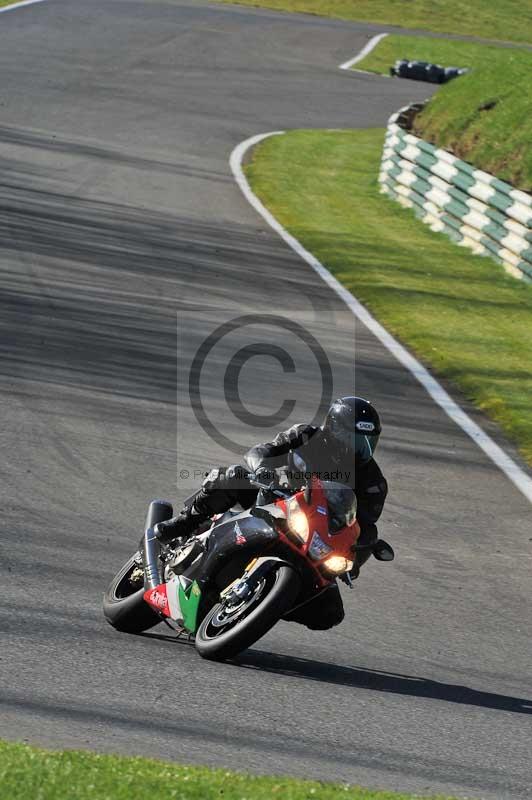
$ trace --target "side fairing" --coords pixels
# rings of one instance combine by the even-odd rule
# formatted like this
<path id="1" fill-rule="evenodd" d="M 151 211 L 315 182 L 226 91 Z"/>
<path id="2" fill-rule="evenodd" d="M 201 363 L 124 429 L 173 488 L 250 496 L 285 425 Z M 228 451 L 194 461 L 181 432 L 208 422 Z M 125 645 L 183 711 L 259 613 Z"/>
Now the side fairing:
<path id="1" fill-rule="evenodd" d="M 232 561 L 239 561 L 249 559 L 262 553 L 279 539 L 277 532 L 264 520 L 250 515 L 236 518 L 222 524 L 214 529 L 209 540 L 209 550 L 197 579 L 198 585 L 203 592 L 219 572 Z"/>
<path id="2" fill-rule="evenodd" d="M 144 599 L 151 607 L 163 616 L 181 624 L 192 633 L 196 632 L 198 616 L 198 610 L 202 595 L 200 587 L 196 581 L 192 581 L 180 575 L 174 577 L 167 582 L 145 592 Z"/>
<path id="3" fill-rule="evenodd" d="M 198 620 L 198 611 L 202 595 L 201 590 L 197 582 L 195 580 L 189 587 L 185 588 L 181 584 L 179 588 L 179 597 L 180 605 L 182 612 L 183 626 L 192 633 L 196 632 Z"/>
<path id="4" fill-rule="evenodd" d="M 145 592 L 144 598 L 148 604 L 162 615 L 182 624 L 190 633 L 195 633 L 205 611 L 213 600 L 210 590 L 218 585 L 217 592 L 242 573 L 246 565 L 253 557 L 264 554 L 271 545 L 276 543 L 279 538 L 277 532 L 264 520 L 251 516 L 244 515 L 221 524 L 215 528 L 209 538 L 208 552 L 197 575 L 189 578 L 185 574 L 174 576 L 166 583 Z"/>

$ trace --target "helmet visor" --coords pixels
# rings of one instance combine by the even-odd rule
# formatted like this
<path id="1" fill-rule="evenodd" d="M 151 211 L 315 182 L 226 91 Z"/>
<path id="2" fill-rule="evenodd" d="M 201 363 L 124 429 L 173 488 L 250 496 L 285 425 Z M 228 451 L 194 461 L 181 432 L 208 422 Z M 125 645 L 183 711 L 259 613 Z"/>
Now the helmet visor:
<path id="1" fill-rule="evenodd" d="M 365 434 L 358 432 L 353 435 L 354 443 L 352 443 L 352 449 L 354 450 L 356 458 L 363 463 L 373 457 L 378 444 L 379 438 L 379 434 Z"/>
<path id="2" fill-rule="evenodd" d="M 351 431 L 337 424 L 331 425 L 331 432 L 338 443 L 348 452 L 354 455 L 356 459 L 359 463 L 364 463 L 370 460 L 374 455 L 379 439 L 379 433 L 364 433 L 360 431 Z"/>

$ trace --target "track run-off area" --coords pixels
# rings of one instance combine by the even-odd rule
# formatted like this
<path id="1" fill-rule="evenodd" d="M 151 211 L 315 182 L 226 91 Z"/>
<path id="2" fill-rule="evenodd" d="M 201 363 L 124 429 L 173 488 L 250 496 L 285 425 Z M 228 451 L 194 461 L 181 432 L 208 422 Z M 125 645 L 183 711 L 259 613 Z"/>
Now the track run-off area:
<path id="1" fill-rule="evenodd" d="M 430 93 L 428 86 L 340 70 L 382 27 L 233 7 L 167 0 L 47 0 L 0 15 L 0 215 L 2 522 L 0 633 L 0 736 L 45 745 L 144 755 L 262 773 L 287 774 L 397 789 L 497 799 L 530 797 L 532 724 L 531 627 L 532 534 L 529 502 L 312 269 L 273 232 L 242 196 L 229 167 L 229 155 L 240 142 L 261 132 L 299 128 L 383 128 L 391 112 Z M 398 552 L 394 565 L 368 564 L 352 591 L 343 591 L 347 615 L 340 627 L 320 634 L 283 622 L 233 664 L 208 664 L 185 642 L 176 642 L 163 625 L 140 637 L 118 634 L 103 621 L 100 599 L 109 579 L 138 543 L 148 500 L 161 495 L 180 503 L 209 466 L 237 461 L 243 449 L 293 422 L 310 420 L 317 414 L 324 382 L 308 343 L 318 342 L 331 366 L 333 395 L 356 392 L 373 400 L 385 426 L 378 458 L 391 486 L 380 529 Z M 266 337 L 289 352 L 297 369 L 287 371 L 267 352 L 240 364 L 240 396 L 224 390 L 224 370 L 237 351 Z M 202 343 L 217 330 L 219 339 L 200 375 L 201 402 L 215 428 L 200 425 L 191 407 L 188 368 Z M 287 396 L 296 400 L 290 418 L 261 425 L 244 410 L 273 415 Z M 497 429 L 465 405 L 467 412 L 514 458 Z M 286 333 L 287 319 L 305 333 L 298 345 Z M 245 315 L 224 341 L 219 330 Z"/>

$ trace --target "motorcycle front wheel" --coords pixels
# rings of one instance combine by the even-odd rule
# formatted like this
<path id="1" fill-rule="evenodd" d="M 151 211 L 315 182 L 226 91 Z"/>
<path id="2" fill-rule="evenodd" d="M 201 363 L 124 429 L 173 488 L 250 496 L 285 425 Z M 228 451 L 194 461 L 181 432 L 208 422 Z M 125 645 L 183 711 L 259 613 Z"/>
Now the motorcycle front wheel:
<path id="1" fill-rule="evenodd" d="M 216 604 L 205 617 L 196 632 L 195 645 L 198 652 L 203 658 L 220 661 L 231 658 L 253 644 L 270 630 L 293 606 L 300 590 L 300 579 L 294 569 L 286 563 L 272 561 L 270 569 L 263 575 L 250 596 L 238 604 L 229 605 L 227 601 Z"/>

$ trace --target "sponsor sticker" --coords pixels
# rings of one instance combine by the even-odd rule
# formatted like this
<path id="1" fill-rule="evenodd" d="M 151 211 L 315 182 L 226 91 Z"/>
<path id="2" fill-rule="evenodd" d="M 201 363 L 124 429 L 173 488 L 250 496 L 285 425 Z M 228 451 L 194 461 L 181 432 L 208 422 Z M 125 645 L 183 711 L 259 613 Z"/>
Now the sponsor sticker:
<path id="1" fill-rule="evenodd" d="M 151 592 L 150 598 L 150 602 L 157 606 L 158 608 L 162 609 L 166 609 L 168 602 L 167 598 L 165 594 L 160 592 L 156 589 Z"/>
<path id="2" fill-rule="evenodd" d="M 356 423 L 356 429 L 361 431 L 368 432 L 372 432 L 376 429 L 374 423 L 367 421 L 360 421 Z"/>
<path id="3" fill-rule="evenodd" d="M 234 528 L 236 536 L 235 541 L 237 545 L 241 545 L 245 544 L 247 540 L 246 539 L 242 532 L 238 523 L 237 521 Z"/>

